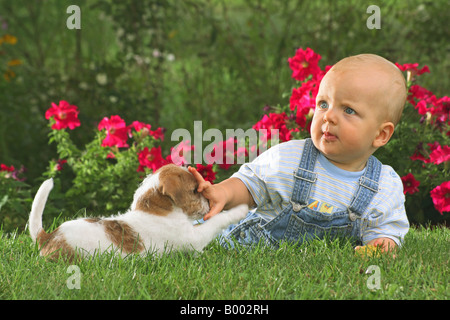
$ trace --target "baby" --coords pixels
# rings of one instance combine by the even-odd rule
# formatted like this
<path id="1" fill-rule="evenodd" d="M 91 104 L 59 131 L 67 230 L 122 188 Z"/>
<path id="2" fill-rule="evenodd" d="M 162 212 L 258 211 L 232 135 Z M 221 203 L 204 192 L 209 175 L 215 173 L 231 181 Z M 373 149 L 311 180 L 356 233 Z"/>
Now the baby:
<path id="1" fill-rule="evenodd" d="M 345 58 L 333 66 L 322 79 L 316 99 L 316 107 L 311 126 L 311 139 L 293 140 L 274 146 L 249 163 L 245 164 L 230 178 L 215 185 L 206 182 L 194 168 L 189 168 L 199 183 L 198 190 L 210 201 L 210 210 L 205 219 L 242 203 L 257 208 L 237 225 L 230 226 L 219 239 L 223 245 L 233 246 L 234 241 L 244 244 L 252 244 L 261 241 L 276 247 L 280 241 L 301 242 L 317 238 L 348 238 L 356 244 L 380 246 L 384 252 L 400 245 L 409 228 L 404 206 L 403 186 L 400 178 L 390 166 L 382 165 L 372 154 L 389 141 L 400 118 L 405 104 L 407 92 L 405 79 L 400 71 L 394 64 L 379 56 L 371 54 L 362 54 Z"/>

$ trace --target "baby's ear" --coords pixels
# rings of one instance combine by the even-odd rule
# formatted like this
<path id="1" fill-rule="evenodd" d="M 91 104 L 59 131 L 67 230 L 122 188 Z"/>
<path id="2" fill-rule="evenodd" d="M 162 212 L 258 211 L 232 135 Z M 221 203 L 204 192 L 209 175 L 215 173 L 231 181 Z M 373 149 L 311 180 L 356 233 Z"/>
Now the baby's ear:
<path id="1" fill-rule="evenodd" d="M 378 133 L 373 142 L 373 147 L 378 148 L 383 146 L 388 143 L 394 132 L 395 128 L 394 124 L 391 122 L 385 122 L 383 123 L 382 123 L 379 129 Z"/>

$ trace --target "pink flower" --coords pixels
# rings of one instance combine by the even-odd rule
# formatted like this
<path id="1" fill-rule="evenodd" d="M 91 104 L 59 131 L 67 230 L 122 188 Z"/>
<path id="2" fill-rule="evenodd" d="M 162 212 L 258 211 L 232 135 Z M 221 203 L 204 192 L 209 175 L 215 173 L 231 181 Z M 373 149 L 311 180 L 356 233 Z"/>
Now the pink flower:
<path id="1" fill-rule="evenodd" d="M 413 194 L 419 191 L 418 188 L 418 187 L 420 184 L 420 182 L 416 180 L 413 174 L 409 173 L 406 176 L 402 177 L 401 178 L 404 188 L 404 194 L 408 193 Z"/>
<path id="2" fill-rule="evenodd" d="M 221 141 L 213 146 L 213 148 L 209 154 L 205 153 L 205 159 L 206 163 L 211 165 L 215 163 L 219 165 L 220 168 L 227 170 L 233 165 L 235 164 L 235 157 L 236 151 L 235 153 L 236 138 L 231 137 L 225 141 Z"/>
<path id="3" fill-rule="evenodd" d="M 194 145 L 191 145 L 190 141 L 188 140 L 183 140 L 183 141 L 176 145 L 175 147 L 171 148 L 171 154 L 166 158 L 167 160 L 168 161 L 177 165 L 182 165 L 189 164 L 191 163 L 192 155 L 192 151 L 194 151 Z"/>
<path id="4" fill-rule="evenodd" d="M 51 128 L 58 130 L 64 129 L 68 127 L 72 130 L 81 125 L 78 117 L 79 112 L 77 106 L 71 105 L 66 101 L 61 100 L 58 105 L 52 102 L 52 106 L 46 111 L 45 116 L 46 119 L 54 118 L 55 122 Z"/>
<path id="5" fill-rule="evenodd" d="M 450 212 L 450 181 L 446 181 L 432 190 L 431 189 L 430 195 L 434 204 L 435 208 L 439 211 L 441 215 L 445 212 Z"/>
<path id="6" fill-rule="evenodd" d="M 118 115 L 114 115 L 109 118 L 106 117 L 102 119 L 98 126 L 98 130 L 107 129 L 107 134 L 106 138 L 102 142 L 102 147 L 111 146 L 124 147 L 128 147 L 128 144 L 126 142 L 128 138 L 127 132 L 128 130 L 124 120 L 117 116 Z"/>
<path id="7" fill-rule="evenodd" d="M 302 81 L 306 79 L 310 74 L 315 78 L 319 74 L 321 70 L 318 64 L 319 60 L 322 59 L 320 55 L 315 53 L 312 49 L 308 48 L 304 50 L 300 47 L 296 52 L 295 56 L 288 59 L 289 67 L 293 70 L 292 76 L 295 80 Z"/>
<path id="8" fill-rule="evenodd" d="M 145 167 L 149 168 L 153 170 L 153 172 L 155 171 L 164 165 L 168 163 L 162 156 L 162 153 L 160 145 L 159 147 L 155 147 L 150 150 L 146 146 L 138 155 L 138 159 L 140 164 L 137 170 L 137 172 L 143 172 Z"/>
<path id="9" fill-rule="evenodd" d="M 432 151 L 432 152 L 430 155 L 430 162 L 431 162 L 437 165 L 439 164 L 450 160 L 450 147 L 446 145 L 443 147 L 442 148 L 439 144 L 438 147 Z"/>

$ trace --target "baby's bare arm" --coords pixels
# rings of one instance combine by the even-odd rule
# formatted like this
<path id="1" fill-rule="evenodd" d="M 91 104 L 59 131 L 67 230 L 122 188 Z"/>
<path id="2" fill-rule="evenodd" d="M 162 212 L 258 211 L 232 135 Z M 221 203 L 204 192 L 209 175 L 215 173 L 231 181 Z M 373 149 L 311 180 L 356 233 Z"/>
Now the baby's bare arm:
<path id="1" fill-rule="evenodd" d="M 236 178 L 229 178 L 216 185 L 218 187 L 222 187 L 226 195 L 225 199 L 227 199 L 224 209 L 228 210 L 241 204 L 247 204 L 250 208 L 255 206 L 254 200 L 252 196 L 245 185 L 240 179 Z"/>
<path id="2" fill-rule="evenodd" d="M 255 204 L 253 198 L 244 183 L 240 179 L 234 178 L 230 178 L 218 184 L 212 185 L 209 181 L 205 181 L 201 175 L 195 168 L 189 166 L 189 171 L 193 174 L 199 184 L 198 191 L 202 193 L 209 201 L 210 207 L 210 212 L 203 218 L 206 220 L 225 209 L 227 210 L 242 204 L 246 204 L 252 208 Z"/>

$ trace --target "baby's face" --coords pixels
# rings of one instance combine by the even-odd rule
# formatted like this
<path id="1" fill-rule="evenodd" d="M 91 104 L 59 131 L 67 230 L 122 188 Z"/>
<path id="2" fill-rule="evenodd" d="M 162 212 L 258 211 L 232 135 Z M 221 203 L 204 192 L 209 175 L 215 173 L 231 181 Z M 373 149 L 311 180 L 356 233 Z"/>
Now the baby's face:
<path id="1" fill-rule="evenodd" d="M 337 71 L 330 70 L 322 80 L 316 100 L 316 107 L 311 127 L 311 135 L 314 145 L 333 163 L 340 168 L 351 171 L 358 171 L 363 169 L 369 156 L 379 147 L 375 141 L 380 132 L 380 128 L 386 119 L 386 101 L 381 84 L 383 83 L 382 75 L 376 72 L 370 72 L 359 70 L 348 71 L 341 69 Z"/>

